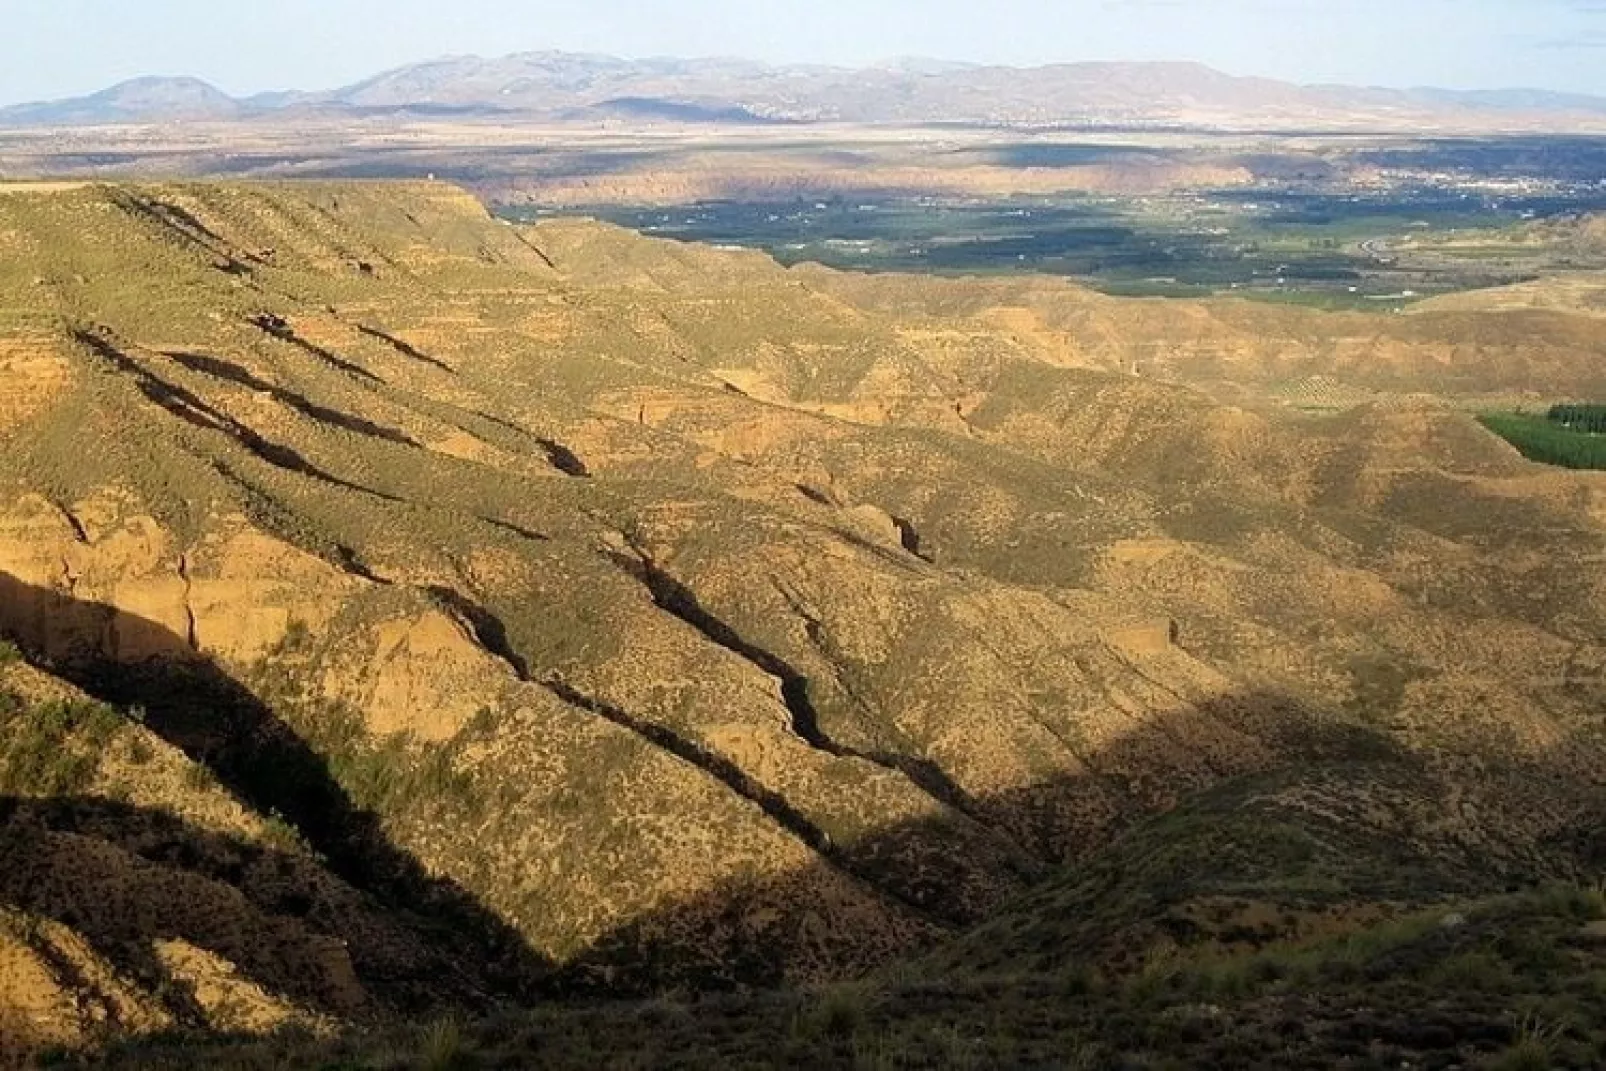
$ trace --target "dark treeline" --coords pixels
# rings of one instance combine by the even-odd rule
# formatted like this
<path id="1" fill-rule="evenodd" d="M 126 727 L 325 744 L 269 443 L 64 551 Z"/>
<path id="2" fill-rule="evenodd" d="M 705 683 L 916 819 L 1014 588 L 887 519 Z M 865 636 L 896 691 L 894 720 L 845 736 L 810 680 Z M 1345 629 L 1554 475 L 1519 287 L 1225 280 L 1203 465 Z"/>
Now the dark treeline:
<path id="1" fill-rule="evenodd" d="M 1558 405 L 1551 407 L 1547 414 L 1547 419 L 1573 430 L 1597 434 L 1606 433 L 1606 404 L 1589 403 Z"/>

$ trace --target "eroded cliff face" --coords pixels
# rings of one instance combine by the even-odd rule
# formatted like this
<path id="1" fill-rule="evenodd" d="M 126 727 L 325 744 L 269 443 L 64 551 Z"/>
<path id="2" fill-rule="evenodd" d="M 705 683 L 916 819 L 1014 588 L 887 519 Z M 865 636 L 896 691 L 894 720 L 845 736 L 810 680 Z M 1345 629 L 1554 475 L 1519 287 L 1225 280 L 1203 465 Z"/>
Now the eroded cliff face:
<path id="1" fill-rule="evenodd" d="M 187 545 L 149 513 L 142 513 L 137 495 L 110 489 L 65 508 L 36 493 L 20 495 L 0 521 L 0 569 L 33 592 L 20 594 L 6 612 L 8 631 L 31 650 L 49 659 L 69 659 L 82 650 L 123 662 L 208 655 L 247 665 L 281 643 L 292 620 L 307 628 L 324 628 L 354 581 L 321 560 L 252 527 L 243 515 L 222 516 Z M 62 609 L 62 602 L 85 605 L 81 611 Z"/>
<path id="2" fill-rule="evenodd" d="M 1606 487 L 1598 475 L 1547 472 L 1521 461 L 1444 400 L 1407 396 L 1444 362 L 1477 391 L 1498 391 L 1524 350 L 1499 312 L 1447 324 L 1269 310 L 1270 328 L 1239 306 L 1119 303 L 1062 287 L 848 279 L 567 222 L 517 230 L 492 222 L 466 197 L 435 185 L 224 186 L 83 188 L 0 200 L 0 230 L 18 254 L 0 265 L 0 623 L 35 664 L 146 717 L 139 729 L 258 824 L 237 837 L 290 836 L 289 856 L 372 908 L 412 913 L 379 948 L 413 948 L 397 960 L 328 951 L 358 944 L 357 913 L 306 912 L 304 898 L 250 901 L 263 936 L 199 940 L 191 919 L 163 925 L 144 955 L 208 1007 L 251 992 L 244 1028 L 417 999 L 441 927 L 479 942 L 448 996 L 807 979 L 850 975 L 981 921 L 1053 869 L 1090 860 L 1135 823 L 1243 778 L 1311 764 L 1345 764 L 1364 799 L 1376 764 L 1414 764 L 1460 843 L 1512 860 L 1566 835 L 1601 785 Z M 1281 374 L 1327 376 L 1380 401 L 1321 420 L 1266 400 Z M 79 936 L 125 974 L 137 929 L 69 923 L 53 899 L 20 909 Z M 309 990 L 250 957 L 293 931 L 308 949 Z M 202 893 L 156 884 L 175 909 L 251 892 L 211 866 Z M 1580 384 L 1599 381 L 1599 363 L 1537 341 L 1536 358 Z M 137 771 L 117 789 L 155 810 L 185 794 Z M 150 999 L 117 1018 L 138 1031 L 196 1011 Z M 16 982 L 51 1007 L 52 961 L 35 955 Z M 1330 338 L 1377 340 L 1385 374 Z M 39 833 L 99 859 L 50 812 Z M 94 781 L 75 806 L 112 798 Z M 1456 331 L 1483 339 L 1463 359 Z"/>

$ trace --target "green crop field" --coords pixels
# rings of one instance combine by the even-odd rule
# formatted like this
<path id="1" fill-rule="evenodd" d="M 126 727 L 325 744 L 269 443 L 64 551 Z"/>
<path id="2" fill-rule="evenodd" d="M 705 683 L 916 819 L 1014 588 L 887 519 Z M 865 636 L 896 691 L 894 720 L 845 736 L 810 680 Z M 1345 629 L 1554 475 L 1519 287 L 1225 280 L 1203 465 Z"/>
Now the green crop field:
<path id="1" fill-rule="evenodd" d="M 1587 429 L 1606 423 L 1606 405 L 1556 406 L 1545 416 L 1516 413 L 1482 415 L 1480 419 L 1485 426 L 1508 441 L 1530 460 L 1573 469 L 1606 470 L 1606 433 Z"/>
<path id="2" fill-rule="evenodd" d="M 719 201 L 670 206 L 594 205 L 574 209 L 502 208 L 503 216 L 520 221 L 574 211 L 663 237 L 763 249 L 786 265 L 812 261 L 840 269 L 962 275 L 1052 274 L 1075 278 L 1111 295 L 1199 297 L 1219 293 L 1323 307 L 1388 311 L 1432 295 L 1524 281 L 1535 275 L 1531 249 L 1516 249 L 1506 240 L 1526 221 L 1606 206 L 1606 198 L 1493 199 L 1433 188 L 1370 194 L 1257 189 L 1196 192 L 1150 197 L 1073 194 L 985 199 L 874 195 L 830 197 L 781 203 Z"/>

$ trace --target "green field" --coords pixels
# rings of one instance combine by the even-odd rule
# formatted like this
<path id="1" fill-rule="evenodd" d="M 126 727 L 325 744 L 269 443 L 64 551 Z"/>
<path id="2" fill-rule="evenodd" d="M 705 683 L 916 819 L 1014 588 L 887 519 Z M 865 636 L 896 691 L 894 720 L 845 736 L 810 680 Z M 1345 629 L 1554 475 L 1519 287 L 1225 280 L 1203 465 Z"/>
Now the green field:
<path id="1" fill-rule="evenodd" d="M 864 196 L 780 203 L 722 201 L 670 206 L 591 205 L 574 211 L 663 237 L 764 249 L 783 263 L 815 262 L 839 269 L 965 275 L 1042 273 L 1074 277 L 1113 295 L 1195 297 L 1221 293 L 1327 307 L 1389 310 L 1435 294 L 1509 284 L 1534 277 L 1533 251 L 1504 241 L 1527 221 L 1606 207 L 1606 196 L 1497 199 L 1437 188 L 1357 194 L 1257 189 L 1136 197 L 1077 195 L 975 199 Z M 500 210 L 508 218 L 527 220 L 557 214 L 556 210 L 510 207 Z"/>
<path id="2" fill-rule="evenodd" d="M 1606 470 L 1606 433 L 1582 429 L 1606 414 L 1606 406 L 1588 405 L 1584 406 L 1556 406 L 1545 416 L 1519 413 L 1485 414 L 1479 418 L 1485 426 L 1508 441 L 1530 460 L 1573 469 Z M 1569 410 L 1583 410 L 1584 419 L 1573 421 L 1566 420 Z"/>

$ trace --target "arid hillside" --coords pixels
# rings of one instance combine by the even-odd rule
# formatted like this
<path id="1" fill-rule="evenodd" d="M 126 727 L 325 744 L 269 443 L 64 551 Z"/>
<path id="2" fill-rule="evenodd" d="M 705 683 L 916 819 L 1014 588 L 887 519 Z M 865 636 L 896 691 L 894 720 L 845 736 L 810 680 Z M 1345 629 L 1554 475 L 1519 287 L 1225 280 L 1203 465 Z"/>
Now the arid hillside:
<path id="1" fill-rule="evenodd" d="M 1489 303 L 1385 315 L 1099 296 L 1062 282 L 943 280 L 782 269 L 764 256 L 661 242 L 588 221 L 509 227 L 445 184 L 194 184 L 16 188 L 0 195 L 0 629 L 13 645 L 0 679 L 0 1015 L 9 1046 L 95 1051 L 112 1037 L 189 1030 L 259 1034 L 293 1023 L 324 1037 L 397 1018 L 575 1000 L 834 983 L 907 962 L 954 979 L 1033 975 L 1023 1001 L 1069 965 L 1119 976 L 1196 946 L 1223 955 L 1352 932 L 1456 901 L 1601 880 L 1606 769 L 1606 476 L 1535 466 L 1479 426 L 1467 406 L 1492 398 L 1606 397 L 1606 338 L 1587 309 Z M 790 1013 L 763 1000 L 731 1014 L 760 1032 Z M 1477 1051 L 1522 1041 L 1503 1009 Z"/>

